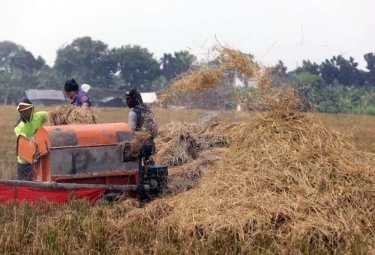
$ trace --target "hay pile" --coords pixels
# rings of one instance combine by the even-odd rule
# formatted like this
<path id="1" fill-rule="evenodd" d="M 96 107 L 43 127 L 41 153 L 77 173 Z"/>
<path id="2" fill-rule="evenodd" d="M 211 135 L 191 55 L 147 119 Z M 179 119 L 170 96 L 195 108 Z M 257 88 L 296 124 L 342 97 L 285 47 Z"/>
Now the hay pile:
<path id="1" fill-rule="evenodd" d="M 120 149 L 124 153 L 124 157 L 125 157 L 127 161 L 137 161 L 140 151 L 141 147 L 144 145 L 149 143 L 151 137 L 150 133 L 138 131 L 133 133 L 133 137 L 131 141 L 124 141 L 118 144 L 118 149 Z"/>
<path id="2" fill-rule="evenodd" d="M 161 127 L 155 141 L 157 148 L 157 152 L 154 158 L 157 163 L 171 167 L 172 166 L 179 166 L 199 157 L 199 153 L 214 148 L 218 148 L 227 147 L 229 144 L 229 139 L 230 131 L 236 124 L 225 125 L 219 122 L 217 115 L 212 115 L 204 118 L 200 121 L 196 123 L 189 123 L 173 122 Z"/>
<path id="3" fill-rule="evenodd" d="M 94 108 L 95 107 L 85 108 L 78 107 L 71 105 L 59 105 L 54 109 L 49 112 L 48 118 L 47 125 L 53 126 L 58 125 L 81 124 L 93 124 L 102 123 L 98 116 L 98 109 Z"/>
<path id="4" fill-rule="evenodd" d="M 179 193 L 187 191 L 193 188 L 198 185 L 201 180 L 206 174 L 206 169 L 210 166 L 215 162 L 221 159 L 222 155 L 227 151 L 227 148 L 214 148 L 210 150 L 202 151 L 199 155 L 199 157 L 184 164 L 177 167 L 173 167 L 169 169 L 168 184 L 168 189 L 164 190 L 162 196 L 166 196 L 175 195 Z"/>
<path id="5" fill-rule="evenodd" d="M 218 241 L 228 251 L 235 252 L 238 245 L 243 253 L 255 251 L 259 249 L 271 249 L 278 252 L 292 253 L 309 251 L 320 252 L 348 252 L 355 248 L 358 242 L 369 249 L 370 253 L 374 252 L 372 245 L 375 240 L 374 224 L 375 196 L 374 188 L 375 183 L 374 164 L 375 157 L 355 151 L 351 145 L 341 139 L 340 135 L 326 129 L 310 115 L 297 115 L 292 118 L 273 119 L 273 115 L 266 114 L 235 129 L 235 136 L 227 152 L 220 162 L 206 170 L 206 176 L 196 188 L 164 201 L 157 201 L 143 212 L 130 213 L 129 218 L 143 220 L 150 218 L 161 218 L 155 226 L 159 243 L 167 242 L 172 237 L 182 248 L 193 249 L 194 240 L 200 239 L 210 247 Z M 155 210 L 155 207 L 168 208 L 168 210 Z"/>
<path id="6" fill-rule="evenodd" d="M 212 115 L 204 118 L 199 122 L 195 123 L 188 123 L 172 122 L 160 128 L 158 135 L 155 140 L 156 147 L 157 151 L 154 157 L 155 162 L 160 165 L 167 165 L 169 168 L 168 189 L 165 194 L 176 194 L 190 189 L 199 183 L 200 179 L 205 175 L 205 168 L 221 158 L 221 156 L 228 146 L 230 141 L 231 131 L 237 124 L 225 125 L 219 121 L 217 115 Z"/>
<path id="7" fill-rule="evenodd" d="M 220 160 L 206 170 L 205 175 L 196 187 L 188 191 L 169 198 L 152 202 L 144 209 L 131 211 L 121 223 L 117 222 L 116 226 L 126 230 L 135 224 L 141 224 L 140 233 L 150 239 L 133 240 L 132 245 L 143 248 L 143 252 L 170 253 L 219 253 L 236 254 L 269 253 L 298 254 L 307 253 L 332 254 L 363 253 L 373 254 L 375 250 L 375 215 L 375 155 L 359 152 L 339 134 L 324 127 L 322 123 L 316 120 L 313 114 L 305 114 L 298 112 L 301 101 L 291 89 L 274 88 L 265 80 L 260 83 L 260 104 L 266 109 L 250 121 L 236 126 L 230 131 L 233 135 L 229 147 Z M 166 162 L 177 162 L 172 156 Z"/>

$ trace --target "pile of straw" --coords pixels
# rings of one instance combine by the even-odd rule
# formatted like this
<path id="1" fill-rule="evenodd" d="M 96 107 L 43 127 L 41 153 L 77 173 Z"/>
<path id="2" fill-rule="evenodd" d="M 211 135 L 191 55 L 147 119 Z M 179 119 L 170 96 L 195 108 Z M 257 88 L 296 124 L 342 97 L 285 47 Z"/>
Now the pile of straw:
<path id="1" fill-rule="evenodd" d="M 373 227 L 375 223 L 374 211 L 375 207 L 375 155 L 359 152 L 339 134 L 326 128 L 311 114 L 298 113 L 301 101 L 290 88 L 275 88 L 264 79 L 260 82 L 258 103 L 266 109 L 250 121 L 237 126 L 230 130 L 232 134 L 227 151 L 222 154 L 222 158 L 204 171 L 204 175 L 197 186 L 187 191 L 166 199 L 154 201 L 144 209 L 131 211 L 119 226 L 123 229 L 131 228 L 135 223 L 144 225 L 144 234 L 149 236 L 147 246 L 144 240 L 133 240 L 132 245 L 144 247 L 143 251 L 185 253 L 225 253 L 229 254 L 274 253 L 296 254 L 307 253 L 331 254 L 342 253 L 374 253 L 375 231 Z M 185 154 L 168 158 L 164 163 L 175 164 L 184 160 Z M 172 148 L 177 142 L 165 135 L 159 138 Z M 191 136 L 193 128 L 185 124 L 176 128 Z M 174 131 L 171 125 L 165 133 L 181 135 L 181 131 Z M 257 76 L 256 66 L 239 70 L 252 72 Z M 200 160 L 188 160 L 186 162 L 197 162 L 195 167 L 199 169 Z M 226 57 L 231 58 L 238 55 L 227 53 Z"/>
<path id="2" fill-rule="evenodd" d="M 375 156 L 358 152 L 338 134 L 327 129 L 310 115 L 298 115 L 289 119 L 274 119 L 273 114 L 264 114 L 237 128 L 228 151 L 219 162 L 206 170 L 206 175 L 196 188 L 164 201 L 155 201 L 155 206 L 168 208 L 168 215 L 161 214 L 152 207 L 142 212 L 138 211 L 130 214 L 129 218 L 161 218 L 155 226 L 159 243 L 165 243 L 173 237 L 177 244 L 187 250 L 193 249 L 194 240 L 202 240 L 207 246 L 214 245 L 218 239 L 228 252 L 236 252 L 236 247 L 240 246 L 241 253 L 253 252 L 260 248 L 289 253 L 309 251 L 319 252 L 352 251 L 358 241 L 370 249 L 375 239 L 375 232 L 372 227 L 375 223 L 375 216 L 373 215 L 375 194 L 373 190 L 375 183 Z"/>
<path id="3" fill-rule="evenodd" d="M 184 164 L 177 167 L 173 167 L 169 169 L 168 184 L 168 188 L 164 192 L 163 196 L 168 196 L 175 195 L 179 193 L 187 191 L 195 187 L 206 174 L 206 169 L 210 166 L 215 162 L 221 159 L 222 155 L 227 151 L 227 148 L 215 148 L 201 152 L 198 158 L 189 162 Z"/>
<path id="4" fill-rule="evenodd" d="M 101 122 L 98 116 L 98 109 L 93 107 L 87 108 L 83 108 L 71 105 L 59 105 L 54 109 L 49 112 L 48 118 L 47 125 L 54 126 L 58 125 L 81 124 L 96 124 Z"/>
<path id="5" fill-rule="evenodd" d="M 190 189 L 199 183 L 200 179 L 204 176 L 205 168 L 221 158 L 221 156 L 228 146 L 230 141 L 231 131 L 236 125 L 225 125 L 219 122 L 217 115 L 212 115 L 204 118 L 200 121 L 196 123 L 189 123 L 173 122 L 161 127 L 155 141 L 157 151 L 154 157 L 155 162 L 160 165 L 165 165 L 169 167 L 168 188 L 165 194 L 176 194 Z"/>
<path id="6" fill-rule="evenodd" d="M 141 147 L 146 144 L 149 143 L 150 139 L 151 136 L 149 132 L 145 132 L 137 131 L 138 132 L 134 132 L 133 137 L 131 141 L 126 141 L 119 143 L 119 147 L 118 148 L 122 150 L 127 161 L 132 161 L 130 160 L 136 161 L 138 158 L 140 151 Z"/>
<path id="7" fill-rule="evenodd" d="M 157 152 L 154 158 L 157 163 L 171 167 L 172 166 L 178 166 L 198 158 L 200 152 L 216 148 L 228 147 L 229 143 L 229 139 L 228 135 L 230 130 L 235 126 L 235 124 L 225 125 L 219 122 L 216 115 L 212 115 L 204 118 L 199 122 L 195 123 L 186 123 L 172 122 L 160 128 L 158 135 L 155 140 Z"/>

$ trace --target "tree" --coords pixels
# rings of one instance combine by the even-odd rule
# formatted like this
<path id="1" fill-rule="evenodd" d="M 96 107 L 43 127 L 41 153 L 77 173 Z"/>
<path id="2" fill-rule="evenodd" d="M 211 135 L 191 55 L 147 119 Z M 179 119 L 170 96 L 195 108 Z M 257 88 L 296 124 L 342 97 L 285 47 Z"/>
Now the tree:
<path id="1" fill-rule="evenodd" d="M 323 79 L 319 75 L 313 74 L 309 72 L 302 72 L 300 73 L 296 73 L 292 78 L 293 83 L 303 98 L 315 105 L 317 105 L 321 102 L 322 98 L 321 92 L 324 87 L 325 87 L 325 83 Z M 305 109 L 309 110 L 309 105 L 306 105 Z"/>
<path id="2" fill-rule="evenodd" d="M 367 64 L 366 68 L 370 71 L 366 74 L 366 79 L 374 88 L 375 84 L 375 54 L 373 53 L 368 53 L 364 55 L 364 58 Z"/>
<path id="3" fill-rule="evenodd" d="M 148 51 L 149 50 L 138 45 L 130 46 L 132 45 L 127 45 L 117 49 L 116 53 L 119 65 L 121 72 L 121 76 L 126 84 L 126 88 L 137 87 L 141 91 L 153 91 L 152 85 L 153 81 L 160 76 L 160 67 L 158 62 L 153 58 L 153 54 Z"/>
<path id="4" fill-rule="evenodd" d="M 197 59 L 194 55 L 191 54 L 187 51 L 181 51 L 177 52 L 174 52 L 174 55 L 170 54 L 164 54 L 164 55 L 161 59 L 162 68 L 161 73 L 168 81 L 170 81 L 176 77 L 188 71 L 192 66 Z"/>
<path id="5" fill-rule="evenodd" d="M 338 73 L 338 78 L 337 76 L 339 83 L 348 86 L 356 85 L 361 86 L 364 84 L 359 84 L 359 70 L 357 69 L 358 63 L 354 62 L 354 58 L 350 57 L 348 61 L 343 57 L 340 55 L 336 57 L 335 58 L 334 56 L 332 60 L 336 63 L 335 64 L 338 68 L 339 72 Z"/>
<path id="6" fill-rule="evenodd" d="M 340 56 L 333 56 L 332 60 L 325 59 L 327 60 L 320 65 L 320 72 L 327 85 L 328 84 L 333 84 L 334 80 L 337 80 L 341 84 L 345 86 L 356 86 L 360 87 L 364 85 L 365 81 L 365 76 L 363 72 L 357 69 L 358 63 L 354 62 L 354 58 L 350 57 L 349 60 L 345 59 L 343 56 L 339 55 Z"/>
<path id="7" fill-rule="evenodd" d="M 368 53 L 364 55 L 364 58 L 367 64 L 366 68 L 371 72 L 375 72 L 375 54 L 373 53 Z"/>
<path id="8" fill-rule="evenodd" d="M 4 42 L 0 42 L 0 69 L 4 70 L 5 69 L 9 70 L 11 69 L 14 62 L 11 60 L 21 51 L 25 49 L 21 46 L 16 44 L 16 43 L 9 41 L 2 41 Z"/>
<path id="9" fill-rule="evenodd" d="M 63 88 L 64 80 L 60 73 L 57 70 L 50 67 L 46 65 L 39 71 L 37 75 L 38 81 L 39 81 L 37 86 L 35 87 L 38 89 L 55 89 L 60 90 Z"/>
<path id="10" fill-rule="evenodd" d="M 110 86 L 114 75 L 118 70 L 116 53 L 115 49 L 109 49 L 107 44 L 99 40 L 94 40 L 90 37 L 82 37 L 74 40 L 71 44 L 57 50 L 57 56 L 54 67 L 66 78 L 70 77 L 78 80 L 84 83 L 94 84 L 106 87 Z"/>
<path id="11" fill-rule="evenodd" d="M 277 64 L 272 68 L 271 69 L 270 74 L 272 81 L 272 83 L 276 86 L 278 86 L 286 82 L 287 73 L 286 75 L 287 68 L 280 59 Z"/>
<path id="12" fill-rule="evenodd" d="M 331 61 L 327 59 L 320 65 L 320 72 L 322 77 L 326 83 L 327 84 L 332 84 L 334 80 L 338 78 L 339 72 L 338 68 L 332 60 Z"/>
<path id="13" fill-rule="evenodd" d="M 15 96 L 15 91 L 19 92 L 28 88 L 34 88 L 38 86 L 39 82 L 38 78 L 41 71 L 44 66 L 46 66 L 43 58 L 39 56 L 35 58 L 32 53 L 28 51 L 22 46 L 10 41 L 4 41 L 0 43 L 0 86 L 4 92 L 4 96 L 2 99 L 5 104 L 8 102 L 9 95 Z"/>
<path id="14" fill-rule="evenodd" d="M 315 75 L 319 75 L 320 74 L 320 70 L 319 65 L 314 62 L 313 64 L 310 60 L 305 61 L 303 59 L 302 66 L 297 68 L 296 71 L 296 73 L 308 72 Z"/>

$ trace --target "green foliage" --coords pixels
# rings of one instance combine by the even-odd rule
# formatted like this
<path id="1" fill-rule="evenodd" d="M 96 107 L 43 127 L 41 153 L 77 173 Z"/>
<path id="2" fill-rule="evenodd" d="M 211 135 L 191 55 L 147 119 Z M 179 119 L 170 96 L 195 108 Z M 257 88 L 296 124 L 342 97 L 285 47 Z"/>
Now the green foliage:
<path id="1" fill-rule="evenodd" d="M 1 90 L 0 98 L 1 102 L 5 104 L 14 102 L 25 89 L 37 88 L 42 79 L 41 74 L 46 67 L 44 59 L 40 57 L 34 58 L 33 54 L 25 49 L 21 46 L 9 41 L 0 42 L 0 92 Z"/>
<path id="2" fill-rule="evenodd" d="M 306 99 L 314 104 L 318 111 L 329 113 L 349 113 L 372 114 L 372 108 L 374 103 L 372 100 L 372 90 L 375 89 L 374 68 L 375 58 L 373 54 L 369 53 L 364 56 L 367 63 L 368 72 L 356 69 L 358 65 L 351 56 L 347 59 L 340 55 L 329 60 L 327 59 L 319 65 L 308 61 L 303 61 L 303 65 L 296 70 L 291 76 L 292 83 Z"/>
<path id="3" fill-rule="evenodd" d="M 287 67 L 285 67 L 283 62 L 280 59 L 279 61 L 271 70 L 270 74 L 272 81 L 275 86 L 278 86 L 286 82 L 287 75 L 286 70 L 287 72 Z"/>
<path id="4" fill-rule="evenodd" d="M 153 81 L 160 76 L 160 66 L 158 62 L 153 58 L 153 54 L 148 51 L 149 50 L 138 45 L 133 46 L 129 45 L 118 48 L 116 52 L 121 73 L 121 77 L 122 77 L 125 83 L 127 88 L 136 87 L 141 91 L 152 91 Z"/>
<path id="5" fill-rule="evenodd" d="M 178 52 L 174 52 L 174 55 L 170 54 L 164 54 L 164 55 L 161 59 L 162 66 L 162 70 L 161 72 L 164 77 L 169 81 L 170 81 L 176 77 L 188 71 L 193 65 L 196 61 L 197 60 L 195 56 L 190 54 L 188 51 L 180 51 Z"/>
<path id="6" fill-rule="evenodd" d="M 112 81 L 113 76 L 117 71 L 117 58 L 115 50 L 110 50 L 107 44 L 99 40 L 95 41 L 90 37 L 84 37 L 76 39 L 70 44 L 58 49 L 55 64 L 55 68 L 66 78 L 74 77 L 78 81 L 84 83 L 95 84 L 96 86 L 107 87 Z"/>
<path id="7" fill-rule="evenodd" d="M 127 45 L 116 48 L 111 48 L 104 42 L 87 36 L 77 38 L 70 43 L 58 49 L 54 67 L 49 67 L 41 56 L 35 57 L 22 46 L 10 41 L 0 42 L 0 103 L 8 104 L 14 103 L 24 90 L 33 88 L 40 89 L 62 89 L 65 80 L 69 78 L 75 78 L 79 84 L 88 83 L 93 87 L 89 93 L 93 100 L 97 101 L 107 96 L 116 96 L 133 87 L 138 88 L 141 92 L 154 91 L 160 93 L 168 88 L 175 78 L 182 74 L 200 67 L 196 57 L 188 52 L 183 50 L 164 54 L 158 61 L 149 50 L 138 45 Z M 341 55 L 331 57 L 319 64 L 308 60 L 303 60 L 302 66 L 288 72 L 286 67 L 281 60 L 271 69 L 270 74 L 273 84 L 277 86 L 287 83 L 295 87 L 307 101 L 305 110 L 310 110 L 312 104 L 319 112 L 336 113 L 374 114 L 375 68 L 375 53 L 368 53 L 363 55 L 367 71 L 359 70 L 357 62 L 352 57 L 346 58 Z M 194 98 L 194 107 L 209 109 L 233 109 L 237 103 L 233 88 L 236 78 L 243 82 L 244 87 L 248 87 L 249 80 L 239 73 L 233 70 L 224 73 L 224 86 Z M 218 58 L 204 64 L 216 65 L 220 62 Z"/>
<path id="8" fill-rule="evenodd" d="M 320 72 L 319 65 L 314 62 L 315 63 L 311 63 L 310 60 L 304 60 L 303 59 L 302 66 L 297 68 L 296 71 L 298 73 L 307 72 L 315 75 L 319 75 Z"/>

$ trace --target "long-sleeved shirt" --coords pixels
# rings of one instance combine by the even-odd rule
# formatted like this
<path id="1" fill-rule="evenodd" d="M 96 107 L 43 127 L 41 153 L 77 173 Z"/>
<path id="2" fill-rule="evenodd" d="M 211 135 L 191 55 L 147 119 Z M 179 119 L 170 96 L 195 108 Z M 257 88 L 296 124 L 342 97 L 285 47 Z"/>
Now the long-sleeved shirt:
<path id="1" fill-rule="evenodd" d="M 86 92 L 82 90 L 80 90 L 74 98 L 71 103 L 72 104 L 77 106 L 81 106 L 85 103 L 87 103 L 90 108 L 91 104 L 91 103 L 88 96 Z"/>
<path id="2" fill-rule="evenodd" d="M 137 127 L 138 118 L 136 113 L 134 111 L 130 111 L 128 117 L 128 125 L 132 128 L 133 132 L 135 132 Z"/>
<path id="3" fill-rule="evenodd" d="M 41 111 L 33 113 L 32 114 L 30 120 L 31 121 L 24 121 L 20 119 L 18 123 L 16 123 L 14 130 L 17 137 L 21 135 L 27 137 L 27 138 L 31 138 L 41 126 L 45 123 L 46 123 L 48 116 L 48 112 L 46 111 Z M 22 164 L 28 163 L 26 161 L 21 158 L 21 157 L 17 156 L 18 162 Z"/>

